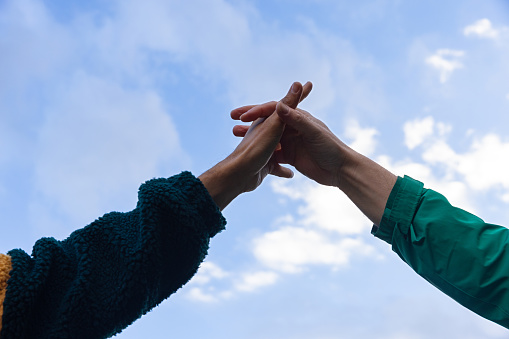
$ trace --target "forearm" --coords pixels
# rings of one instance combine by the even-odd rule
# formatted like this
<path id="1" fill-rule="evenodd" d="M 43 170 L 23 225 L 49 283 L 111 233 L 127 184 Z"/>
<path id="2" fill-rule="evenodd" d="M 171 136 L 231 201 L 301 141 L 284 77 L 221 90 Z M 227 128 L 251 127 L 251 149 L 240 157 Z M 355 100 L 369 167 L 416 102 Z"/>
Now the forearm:
<path id="1" fill-rule="evenodd" d="M 232 166 L 231 166 L 226 159 L 219 163 L 198 177 L 203 184 L 218 207 L 221 211 L 243 191 L 239 180 L 236 180 L 236 176 Z"/>
<path id="2" fill-rule="evenodd" d="M 21 250 L 9 251 L 13 266 L 4 303 L 2 336 L 19 338 L 28 337 L 62 337 L 85 338 L 107 337 L 117 333 L 177 290 L 193 276 L 207 252 L 209 239 L 224 228 L 225 221 L 200 181 L 187 172 L 168 179 L 154 179 L 141 186 L 137 208 L 129 213 L 113 212 L 105 215 L 86 227 L 72 233 L 68 239 L 61 241 L 50 238 L 41 239 L 35 244 L 31 257 Z"/>
<path id="3" fill-rule="evenodd" d="M 368 158 L 360 154 L 343 144 L 338 146 L 338 152 L 344 153 L 344 161 L 338 176 L 338 186 L 361 211 L 376 225 L 380 224 L 384 211 L 387 200 L 396 181 L 397 177 L 389 171 Z"/>

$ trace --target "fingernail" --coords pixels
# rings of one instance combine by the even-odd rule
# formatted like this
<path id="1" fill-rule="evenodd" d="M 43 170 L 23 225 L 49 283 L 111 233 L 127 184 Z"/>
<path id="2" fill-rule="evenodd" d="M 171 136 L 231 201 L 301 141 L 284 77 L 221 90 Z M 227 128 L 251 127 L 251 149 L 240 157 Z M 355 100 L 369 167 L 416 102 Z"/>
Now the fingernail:
<path id="1" fill-rule="evenodd" d="M 293 94 L 294 93 L 295 94 L 299 92 L 299 85 L 298 87 L 297 83 L 293 83 L 291 90 Z"/>

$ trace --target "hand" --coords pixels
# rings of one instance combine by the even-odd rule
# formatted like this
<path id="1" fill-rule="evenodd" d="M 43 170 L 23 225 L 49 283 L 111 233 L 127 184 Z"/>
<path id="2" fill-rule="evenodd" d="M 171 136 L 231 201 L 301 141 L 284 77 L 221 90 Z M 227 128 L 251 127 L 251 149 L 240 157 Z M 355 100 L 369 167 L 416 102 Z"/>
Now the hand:
<path id="1" fill-rule="evenodd" d="M 273 159 L 280 164 L 289 164 L 293 166 L 300 172 L 321 184 L 332 186 L 339 186 L 340 172 L 346 158 L 345 152 L 352 151 L 332 133 L 324 123 L 314 117 L 309 113 L 303 110 L 290 107 L 283 102 L 270 102 L 260 105 L 246 106 L 233 110 L 231 114 L 232 118 L 246 122 L 265 117 L 269 117 L 276 111 L 281 120 L 287 125 L 280 141 L 281 147 L 275 153 Z M 234 135 L 241 137 L 245 136 L 248 130 L 248 126 L 236 125 L 233 130 Z M 303 88 L 309 88 L 308 93 L 313 85 L 307 83 Z"/>
<path id="2" fill-rule="evenodd" d="M 388 197 L 396 181 L 397 177 L 389 171 L 371 160 L 351 149 L 332 133 L 325 124 L 304 110 L 292 108 L 282 102 L 277 103 L 269 102 L 265 104 L 254 106 L 247 106 L 234 110 L 231 115 L 233 119 L 245 121 L 276 115 L 287 125 L 280 140 L 281 148 L 274 153 L 273 159 L 280 164 L 289 164 L 305 175 L 321 184 L 337 187 L 343 191 L 374 224 L 380 224 Z M 247 127 L 239 125 L 234 127 L 233 131 L 235 135 L 241 137 L 246 135 Z"/>
<path id="3" fill-rule="evenodd" d="M 276 113 L 260 118 L 253 122 L 250 127 L 246 126 L 243 134 L 244 138 L 230 156 L 203 174 L 199 178 L 204 184 L 220 209 L 222 209 L 237 196 L 241 193 L 251 191 L 258 187 L 268 174 L 289 178 L 293 176 L 293 172 L 289 169 L 283 167 L 275 160 L 273 156 L 284 131 L 285 125 Z M 308 91 L 304 93 L 303 86 L 297 82 L 292 85 L 289 93 L 280 101 L 291 107 L 296 108 L 298 104 L 311 90 L 309 86 L 304 88 Z"/>

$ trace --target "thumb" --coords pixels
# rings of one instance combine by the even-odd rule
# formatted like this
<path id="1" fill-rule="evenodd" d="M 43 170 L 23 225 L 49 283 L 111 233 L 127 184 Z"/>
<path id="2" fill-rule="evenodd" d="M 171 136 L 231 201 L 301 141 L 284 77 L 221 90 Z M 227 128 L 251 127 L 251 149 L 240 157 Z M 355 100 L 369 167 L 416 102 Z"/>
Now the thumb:
<path id="1" fill-rule="evenodd" d="M 304 133 L 313 131 L 313 126 L 310 120 L 302 110 L 298 110 L 291 108 L 285 104 L 281 102 L 279 102 L 276 107 L 276 111 L 279 117 L 284 123 L 298 131 Z"/>
<path id="2" fill-rule="evenodd" d="M 296 108 L 300 101 L 300 99 L 303 93 L 303 88 L 302 84 L 298 82 L 294 82 L 291 87 L 287 94 L 281 101 L 282 102 L 292 108 Z"/>
<path id="3" fill-rule="evenodd" d="M 261 118 L 257 120 L 252 124 L 241 143 L 249 144 L 255 144 L 258 150 L 262 150 L 262 153 L 267 153 L 268 156 L 273 153 L 283 134 L 285 126 L 284 122 L 279 117 L 276 113 L 266 118 Z"/>

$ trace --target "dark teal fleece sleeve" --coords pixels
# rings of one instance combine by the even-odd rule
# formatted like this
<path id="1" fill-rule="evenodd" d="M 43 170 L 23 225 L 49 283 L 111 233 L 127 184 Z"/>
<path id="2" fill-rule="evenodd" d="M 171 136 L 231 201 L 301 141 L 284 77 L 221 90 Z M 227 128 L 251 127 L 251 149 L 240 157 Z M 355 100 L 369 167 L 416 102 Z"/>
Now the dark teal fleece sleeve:
<path id="1" fill-rule="evenodd" d="M 167 179 L 153 179 L 140 186 L 138 204 L 133 211 L 126 213 L 113 212 L 105 215 L 84 228 L 73 232 L 65 241 L 58 241 L 53 238 L 41 238 L 33 248 L 32 256 L 19 249 L 9 251 L 13 266 L 8 283 L 4 306 L 2 338 L 104 338 L 114 335 L 160 303 L 185 284 L 194 275 L 207 253 L 210 238 L 225 228 L 226 222 L 202 183 L 187 171 Z"/>

